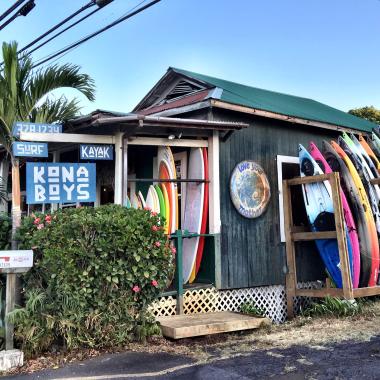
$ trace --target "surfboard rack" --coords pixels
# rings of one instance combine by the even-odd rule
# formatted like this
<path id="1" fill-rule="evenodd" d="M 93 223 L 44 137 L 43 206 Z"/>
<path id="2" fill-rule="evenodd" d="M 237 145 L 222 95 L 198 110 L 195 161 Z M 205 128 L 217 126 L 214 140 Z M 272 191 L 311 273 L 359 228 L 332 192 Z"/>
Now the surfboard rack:
<path id="1" fill-rule="evenodd" d="M 344 223 L 343 210 L 340 195 L 340 179 L 338 173 L 333 173 L 314 176 L 302 177 L 298 177 L 291 179 L 283 180 L 283 195 L 286 248 L 287 269 L 286 280 L 287 314 L 289 319 L 294 317 L 294 301 L 295 297 L 308 297 L 323 298 L 327 296 L 342 298 L 349 300 L 362 297 L 380 295 L 380 286 L 358 288 L 353 289 L 349 266 L 349 261 Z M 337 239 L 338 245 L 343 286 L 341 289 L 331 287 L 331 282 L 327 278 L 325 287 L 320 289 L 298 289 L 295 242 L 317 240 L 319 239 Z M 293 221 L 293 210 L 291 198 L 291 187 L 299 185 L 318 182 L 329 181 L 331 186 L 334 212 L 335 225 L 336 229 L 331 231 L 315 232 L 311 232 L 300 226 L 294 226 Z"/>

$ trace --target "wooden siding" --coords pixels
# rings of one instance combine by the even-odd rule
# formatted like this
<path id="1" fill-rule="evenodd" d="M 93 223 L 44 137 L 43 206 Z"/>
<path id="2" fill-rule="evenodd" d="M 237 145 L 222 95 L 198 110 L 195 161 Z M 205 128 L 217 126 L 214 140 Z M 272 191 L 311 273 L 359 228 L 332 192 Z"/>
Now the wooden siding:
<path id="1" fill-rule="evenodd" d="M 276 155 L 298 156 L 298 142 L 306 146 L 311 139 L 319 145 L 322 140 L 336 137 L 336 132 L 308 127 L 303 127 L 285 122 L 253 116 L 246 116 L 235 112 L 213 109 L 212 116 L 214 120 L 229 121 L 242 121 L 252 125 L 247 129 L 234 132 L 227 141 L 220 144 L 221 218 L 222 222 L 221 243 L 222 288 L 237 288 L 267 285 L 284 284 L 285 280 L 285 246 L 280 240 L 277 170 Z M 271 189 L 271 199 L 265 214 L 255 219 L 247 219 L 238 214 L 230 199 L 229 186 L 230 175 L 233 169 L 240 161 L 252 159 L 261 165 L 267 174 Z M 302 281 L 324 279 L 323 266 L 313 242 L 298 244 L 297 256 L 298 268 L 298 278 Z"/>

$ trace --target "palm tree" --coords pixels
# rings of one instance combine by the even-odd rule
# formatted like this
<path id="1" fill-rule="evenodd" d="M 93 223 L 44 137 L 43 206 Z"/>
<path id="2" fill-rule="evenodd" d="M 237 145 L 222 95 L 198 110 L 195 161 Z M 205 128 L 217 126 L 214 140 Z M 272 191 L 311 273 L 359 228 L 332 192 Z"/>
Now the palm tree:
<path id="1" fill-rule="evenodd" d="M 12 167 L 12 249 L 17 249 L 17 243 L 15 237 L 16 232 L 21 222 L 21 205 L 19 171 L 19 160 L 12 155 L 12 144 L 15 139 L 12 133 L 12 126 L 15 121 L 41 122 L 50 123 L 61 122 L 78 114 L 80 107 L 77 99 L 69 100 L 64 96 L 54 99 L 48 96 L 51 91 L 65 87 L 75 88 L 87 97 L 90 101 L 94 100 L 95 87 L 94 82 L 87 74 L 80 73 L 80 67 L 72 64 L 50 66 L 44 69 L 34 70 L 31 56 L 27 54 L 20 58 L 17 54 L 17 42 L 3 43 L 2 49 L 4 65 L 0 74 L 0 143 L 7 153 Z"/>

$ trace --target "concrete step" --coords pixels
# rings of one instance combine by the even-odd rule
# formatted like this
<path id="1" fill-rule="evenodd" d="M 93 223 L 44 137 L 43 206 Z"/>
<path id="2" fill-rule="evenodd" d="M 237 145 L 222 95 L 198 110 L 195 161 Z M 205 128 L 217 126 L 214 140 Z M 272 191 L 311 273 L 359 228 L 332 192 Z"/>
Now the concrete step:
<path id="1" fill-rule="evenodd" d="M 178 315 L 157 318 L 161 328 L 163 336 L 174 339 L 179 339 L 228 332 L 239 331 L 258 328 L 263 326 L 270 325 L 271 321 L 267 318 L 260 318 L 233 312 L 226 311 L 222 312 Z"/>

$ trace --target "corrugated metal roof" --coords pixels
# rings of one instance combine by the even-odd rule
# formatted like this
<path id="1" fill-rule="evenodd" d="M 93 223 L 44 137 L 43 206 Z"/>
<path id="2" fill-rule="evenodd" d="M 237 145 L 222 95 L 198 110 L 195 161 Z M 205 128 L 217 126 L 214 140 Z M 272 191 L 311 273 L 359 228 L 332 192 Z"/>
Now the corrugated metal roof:
<path id="1" fill-rule="evenodd" d="M 304 119 L 313 121 L 317 121 L 334 125 L 356 129 L 362 131 L 369 132 L 377 125 L 373 123 L 340 110 L 311 99 L 276 92 L 257 88 L 213 77 L 185 70 L 174 68 L 169 68 L 177 73 L 185 76 L 208 84 L 214 86 L 223 90 L 219 99 L 226 102 L 270 112 Z"/>

